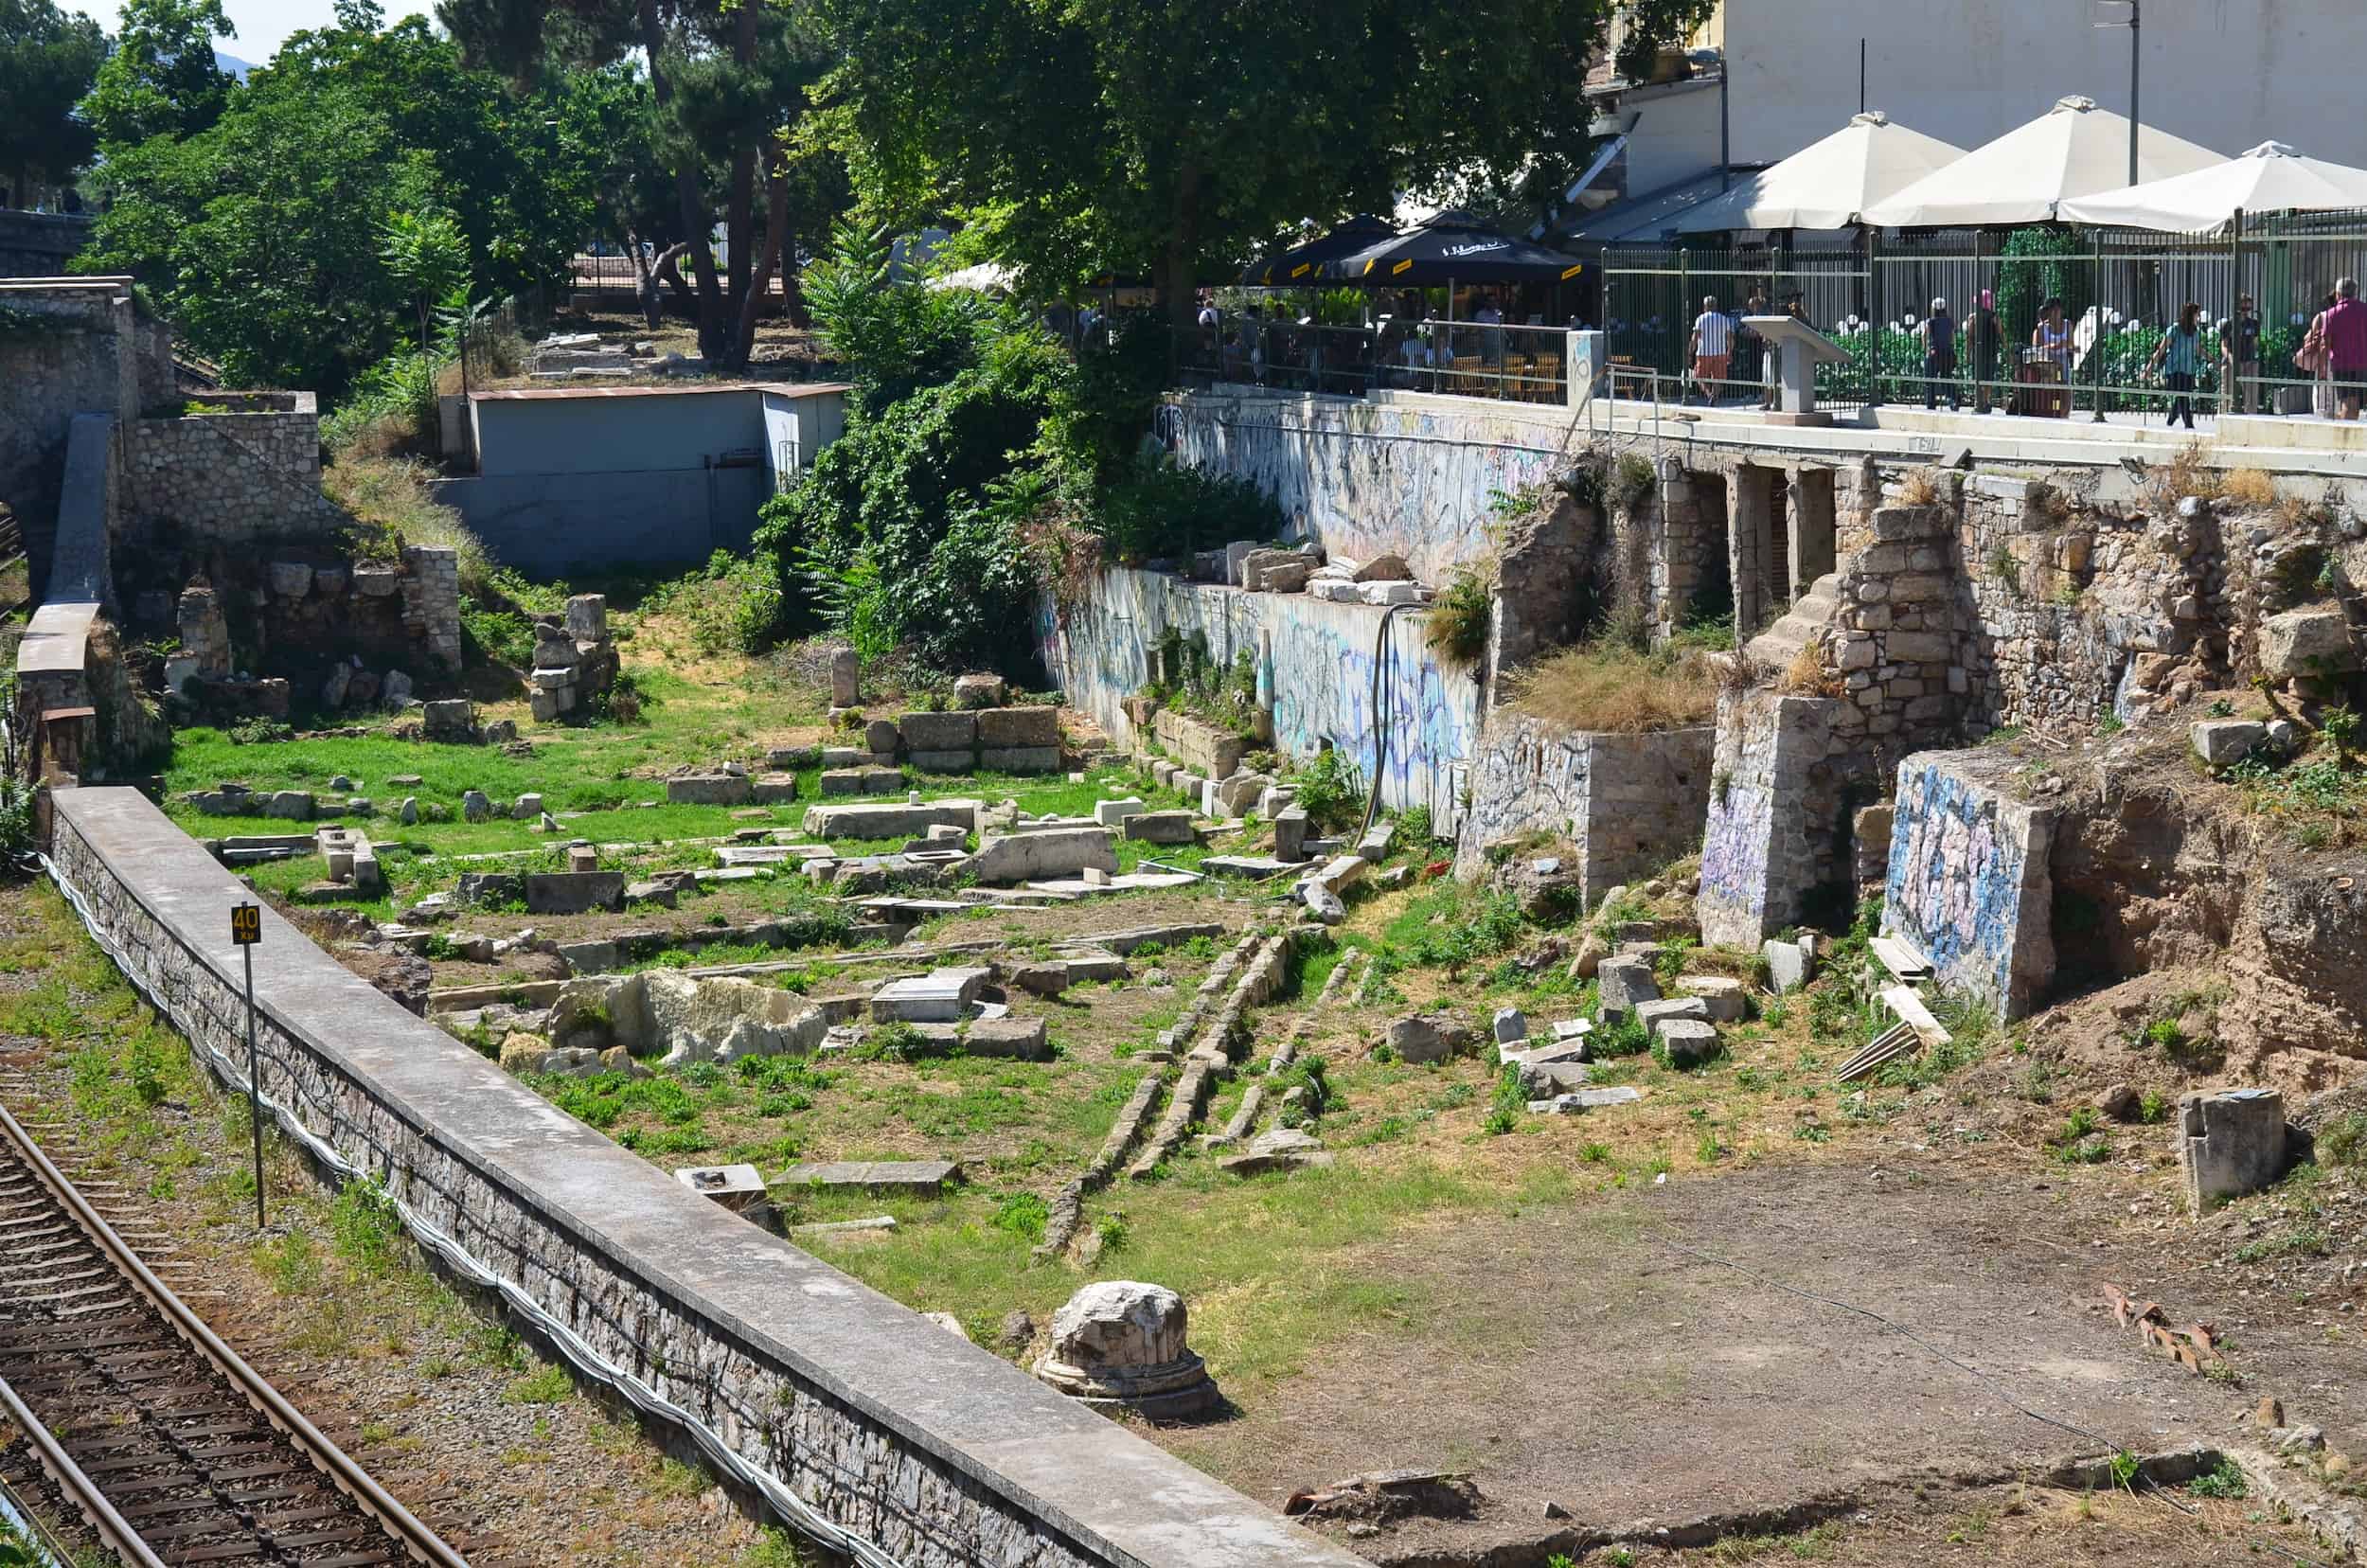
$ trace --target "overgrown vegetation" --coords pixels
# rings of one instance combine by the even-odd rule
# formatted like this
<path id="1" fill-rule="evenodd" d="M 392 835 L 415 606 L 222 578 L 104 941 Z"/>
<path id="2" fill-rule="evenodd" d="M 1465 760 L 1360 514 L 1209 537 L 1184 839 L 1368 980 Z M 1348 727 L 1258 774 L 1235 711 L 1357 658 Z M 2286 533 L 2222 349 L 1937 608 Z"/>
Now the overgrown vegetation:
<path id="1" fill-rule="evenodd" d="M 1708 723 L 1717 709 L 1717 684 L 1706 654 L 1699 649 L 1671 647 L 1646 651 L 1625 638 L 1606 634 L 1579 647 L 1560 650 L 1518 672 L 1511 680 L 1515 710 L 1579 730 L 1639 733 Z"/>

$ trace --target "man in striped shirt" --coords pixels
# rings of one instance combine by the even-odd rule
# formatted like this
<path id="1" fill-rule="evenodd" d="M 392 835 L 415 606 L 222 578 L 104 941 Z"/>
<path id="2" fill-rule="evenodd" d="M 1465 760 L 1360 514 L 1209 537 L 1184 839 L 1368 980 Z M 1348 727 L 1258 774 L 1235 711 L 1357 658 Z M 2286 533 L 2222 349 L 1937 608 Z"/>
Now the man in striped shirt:
<path id="1" fill-rule="evenodd" d="M 1719 300 L 1714 295 L 1703 298 L 1701 312 L 1693 325 L 1688 350 L 1693 364 L 1693 379 L 1708 403 L 1716 404 L 1727 383 L 1735 332 L 1734 323 L 1719 311 Z"/>

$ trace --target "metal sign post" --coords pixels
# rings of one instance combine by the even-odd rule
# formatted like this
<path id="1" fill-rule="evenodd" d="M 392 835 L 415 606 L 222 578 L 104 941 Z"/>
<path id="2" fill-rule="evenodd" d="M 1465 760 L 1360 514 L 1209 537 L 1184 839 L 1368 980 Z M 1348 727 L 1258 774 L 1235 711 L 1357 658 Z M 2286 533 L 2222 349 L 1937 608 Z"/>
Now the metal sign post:
<path id="1" fill-rule="evenodd" d="M 265 1203 L 259 1084 L 259 1067 L 254 995 L 253 948 L 259 943 L 261 932 L 259 904 L 246 903 L 234 906 L 231 912 L 231 938 L 240 949 L 244 964 L 246 1028 L 250 1071 L 250 1115 L 252 1131 L 257 1220 L 258 1231 L 265 1225 Z"/>

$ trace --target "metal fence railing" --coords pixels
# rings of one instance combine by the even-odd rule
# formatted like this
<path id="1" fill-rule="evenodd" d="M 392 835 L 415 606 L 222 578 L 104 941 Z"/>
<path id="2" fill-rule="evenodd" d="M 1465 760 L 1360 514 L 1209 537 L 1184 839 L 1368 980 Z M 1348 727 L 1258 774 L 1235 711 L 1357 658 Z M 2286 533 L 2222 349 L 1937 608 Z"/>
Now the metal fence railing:
<path id="1" fill-rule="evenodd" d="M 1735 326 L 1744 315 L 1797 312 L 1824 327 L 1866 311 L 1871 301 L 1870 275 L 1862 249 L 1804 251 L 1682 248 L 1662 250 L 1613 248 L 1603 255 L 1603 323 L 1610 364 L 1617 368 L 1657 370 L 1664 387 L 1700 401 L 1757 405 L 1769 401 L 1773 376 L 1772 357 L 1758 335 Z M 1873 366 L 1871 361 L 1820 366 L 1819 394 L 1822 405 L 1845 410 L 1866 403 Z M 1695 326 L 1712 299 L 1730 324 L 1725 333 L 1724 374 L 1696 378 Z"/>
<path id="2" fill-rule="evenodd" d="M 2340 278 L 2367 279 L 2367 210 L 2237 220 L 2217 232 L 2187 235 L 2040 224 L 2005 233 L 1963 231 L 1861 237 L 1848 251 L 1626 249 L 1606 251 L 1602 276 L 1611 364 L 1657 368 L 1664 380 L 1692 379 L 1687 348 L 1702 298 L 1715 295 L 1729 317 L 1750 312 L 1753 295 L 1780 311 L 1796 298 L 1808 320 L 1855 350 L 1848 362 L 1819 368 L 1820 399 L 1829 405 L 1926 403 L 2047 417 L 2189 424 L 2226 412 L 2327 414 L 2344 391 L 2331 364 L 2297 365 L 2296 356 Z M 1738 334 L 1724 384 L 1690 395 L 1743 403 L 1760 400 L 1763 368 L 1747 333 Z M 2169 338 L 2188 304 L 2198 308 L 2195 336 Z M 1937 333 L 1927 330 L 1936 299 L 1947 301 L 1947 321 Z"/>
<path id="3" fill-rule="evenodd" d="M 1455 320 L 1385 321 L 1373 328 L 1238 318 L 1213 328 L 1178 329 L 1177 362 L 1184 376 L 1199 383 L 1223 382 L 1292 390 L 1362 396 L 1379 387 L 1549 404 L 1568 402 L 1567 329 L 1534 325 Z"/>

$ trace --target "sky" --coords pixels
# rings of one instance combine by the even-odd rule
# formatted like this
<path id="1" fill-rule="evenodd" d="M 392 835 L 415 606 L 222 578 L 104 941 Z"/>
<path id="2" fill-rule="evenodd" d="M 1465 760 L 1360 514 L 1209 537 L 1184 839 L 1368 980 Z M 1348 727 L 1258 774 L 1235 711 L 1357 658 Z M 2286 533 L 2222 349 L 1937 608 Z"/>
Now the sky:
<path id="1" fill-rule="evenodd" d="M 331 0 L 225 0 L 224 9 L 238 33 L 235 39 L 216 40 L 220 51 L 253 64 L 265 63 L 287 38 L 297 31 L 329 26 L 334 17 Z M 66 8 L 95 17 L 111 34 L 119 28 L 119 7 L 116 0 L 61 0 Z M 432 15 L 428 0 L 382 0 L 389 23 L 409 14 Z"/>

